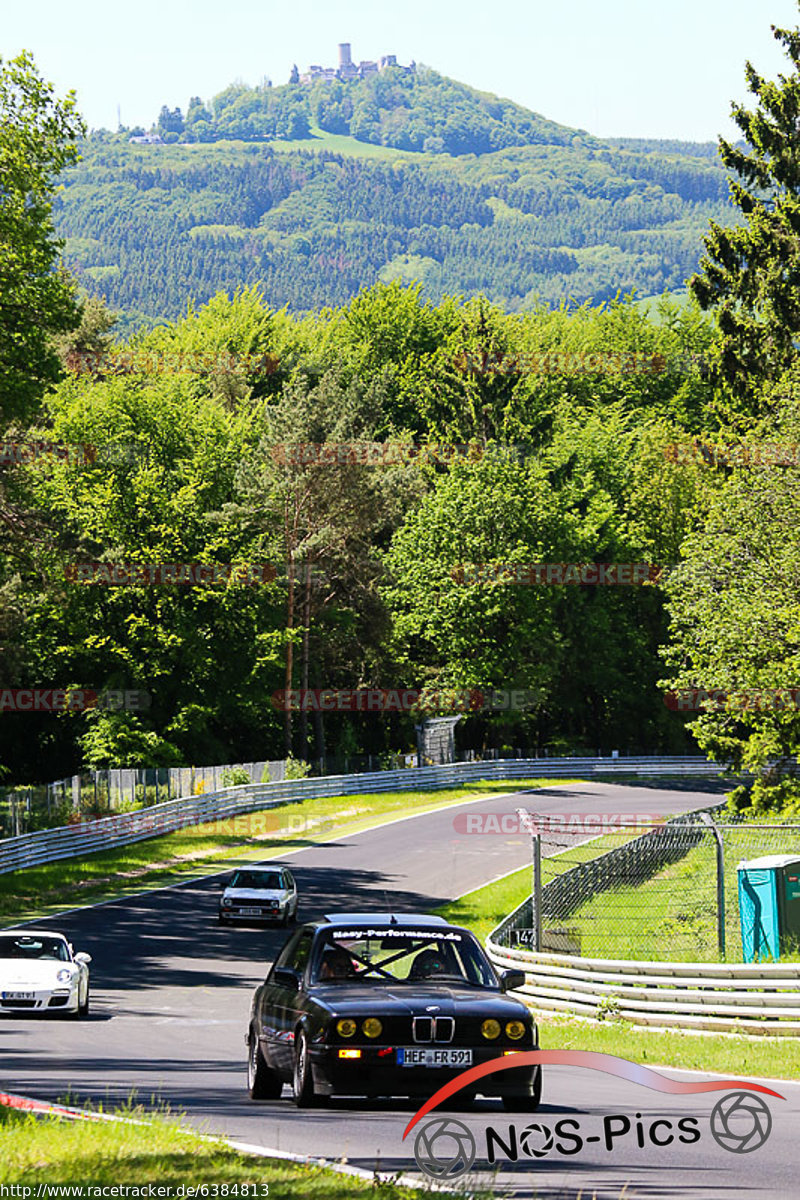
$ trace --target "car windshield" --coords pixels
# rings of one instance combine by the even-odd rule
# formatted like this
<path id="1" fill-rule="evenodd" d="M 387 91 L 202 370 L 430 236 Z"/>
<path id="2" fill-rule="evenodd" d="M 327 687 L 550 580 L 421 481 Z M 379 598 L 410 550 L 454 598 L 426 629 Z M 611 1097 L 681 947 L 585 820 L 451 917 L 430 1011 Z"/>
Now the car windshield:
<path id="1" fill-rule="evenodd" d="M 61 938 L 29 935 L 24 935 L 17 937 L 0 937 L 0 958 L 6 959 L 70 961 L 70 954 L 66 943 Z"/>
<path id="2" fill-rule="evenodd" d="M 377 930 L 366 928 L 331 930 L 324 939 L 316 955 L 312 982 L 362 981 L 366 983 L 418 984 L 422 982 L 448 982 L 496 989 L 498 984 L 491 966 L 477 942 L 467 932 L 447 929 L 389 928 Z"/>
<path id="3" fill-rule="evenodd" d="M 280 889 L 284 886 L 279 873 L 271 872 L 237 871 L 229 885 L 234 888 L 251 889 Z"/>

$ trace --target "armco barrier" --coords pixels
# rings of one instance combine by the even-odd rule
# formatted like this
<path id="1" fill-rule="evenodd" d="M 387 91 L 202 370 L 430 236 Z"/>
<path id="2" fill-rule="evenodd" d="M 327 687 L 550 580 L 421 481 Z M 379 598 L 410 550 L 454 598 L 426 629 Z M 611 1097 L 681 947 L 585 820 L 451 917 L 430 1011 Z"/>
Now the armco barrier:
<path id="1" fill-rule="evenodd" d="M 526 985 L 516 994 L 537 1010 L 598 1019 L 615 1015 L 640 1025 L 771 1035 L 800 1036 L 800 964 L 732 964 L 647 962 L 590 958 L 506 948 L 495 943 L 491 934 L 486 945 L 493 963 L 500 969 L 522 969 L 526 975 Z"/>
<path id="2" fill-rule="evenodd" d="M 484 779 L 497 781 L 530 778 L 586 778 L 609 775 L 692 776 L 717 776 L 721 767 L 698 756 L 673 757 L 514 759 L 456 763 L 447 765 L 236 786 L 201 795 L 162 803 L 141 810 L 0 840 L 0 874 L 61 859 L 71 858 L 147 839 L 193 825 L 316 798 L 353 794 L 446 788 Z"/>

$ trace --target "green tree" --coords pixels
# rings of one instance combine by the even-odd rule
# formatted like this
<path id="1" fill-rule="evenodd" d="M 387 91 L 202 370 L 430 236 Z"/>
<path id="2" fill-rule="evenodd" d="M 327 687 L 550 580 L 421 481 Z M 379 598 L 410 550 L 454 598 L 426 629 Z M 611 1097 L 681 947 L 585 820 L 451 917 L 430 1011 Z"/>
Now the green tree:
<path id="1" fill-rule="evenodd" d="M 42 80 L 29 53 L 24 52 L 16 58 L 0 63 L 0 425 L 12 418 L 27 418 L 46 385 L 57 379 L 61 366 L 51 344 L 51 334 L 75 327 L 79 318 L 73 281 L 54 270 L 62 244 L 53 236 L 52 203 L 59 172 L 78 157 L 75 139 L 87 132 L 76 110 L 74 92 L 62 100 L 56 98 L 51 85 Z"/>
<path id="2" fill-rule="evenodd" d="M 184 120 L 180 107 L 171 110 L 166 106 L 162 106 L 157 125 L 159 132 L 164 133 L 172 133 L 181 134 L 184 130 Z"/>
<path id="3" fill-rule="evenodd" d="M 739 104 L 732 105 L 732 115 L 747 144 L 744 149 L 720 138 L 720 155 L 726 167 L 736 175 L 730 182 L 730 198 L 744 219 L 744 223 L 727 228 L 712 220 L 700 273 L 690 279 L 690 288 L 704 309 L 714 308 L 722 337 L 716 376 L 730 388 L 729 407 L 747 420 L 755 414 L 759 381 L 777 374 L 794 360 L 800 327 L 800 73 L 800 29 L 789 31 L 772 26 L 773 35 L 783 46 L 793 70 L 776 83 L 764 79 L 748 61 L 746 68 L 747 86 L 758 102 L 752 111 Z"/>
<path id="4" fill-rule="evenodd" d="M 25 470 L 31 503 L 53 521 L 50 537 L 31 547 L 21 583 L 25 617 L 25 652 L 28 681 L 69 681 L 92 689 L 139 688 L 152 694 L 152 707 L 140 713 L 89 711 L 52 719 L 71 743 L 59 750 L 66 756 L 80 746 L 88 763 L 128 761 L 141 750 L 149 766 L 160 754 L 192 761 L 246 757 L 242 751 L 256 743 L 267 758 L 278 750 L 278 719 L 263 699 L 279 686 L 280 596 L 278 585 L 219 582 L 208 586 L 152 585 L 118 587 L 80 583 L 67 571 L 71 564 L 99 561 L 136 564 L 249 563 L 241 530 L 223 530 L 210 517 L 228 500 L 251 418 L 236 411 L 203 380 L 177 374 L 130 374 L 103 380 L 71 375 L 47 397 L 52 439 L 62 443 L 89 443 L 103 450 L 94 464 L 38 460 Z"/>
<path id="5" fill-rule="evenodd" d="M 485 689 L 529 689 L 536 695 L 529 711 L 512 717 L 528 740 L 514 744 L 540 745 L 557 736 L 593 749 L 617 739 L 623 745 L 681 749 L 681 732 L 657 693 L 658 647 L 667 632 L 657 586 L 586 586 L 506 581 L 507 564 L 670 563 L 688 527 L 692 505 L 702 494 L 702 467 L 677 475 L 662 452 L 669 430 L 635 420 L 619 406 L 614 411 L 561 410 L 549 445 L 523 464 L 490 457 L 441 473 L 420 506 L 409 512 L 386 557 L 393 583 L 384 591 L 393 619 L 393 650 L 409 684 L 420 682 L 419 671 L 432 686 Z M 479 563 L 493 568 L 474 583 L 471 568 Z"/>
<path id="6" fill-rule="evenodd" d="M 237 503 L 227 510 L 233 526 L 245 530 L 255 555 L 265 555 L 286 565 L 284 689 L 374 684 L 375 656 L 388 624 L 377 586 L 381 571 L 376 545 L 390 538 L 419 483 L 407 468 L 385 471 L 364 464 L 348 453 L 348 446 L 371 441 L 381 424 L 387 397 L 385 382 L 379 374 L 369 382 L 340 379 L 333 369 L 313 385 L 301 378 L 286 387 L 278 400 L 263 411 L 264 437 L 242 463 L 237 476 Z M 285 710 L 285 753 L 293 750 L 292 711 Z M 301 711 L 300 729 L 301 755 L 307 756 L 307 714 Z M 319 464 L 317 448 L 325 443 L 334 454 L 333 461 Z M 317 755 L 325 753 L 321 719 L 316 727 Z"/>
<path id="7" fill-rule="evenodd" d="M 689 725 L 700 746 L 717 760 L 757 774 L 750 799 L 758 811 L 782 807 L 790 797 L 799 810 L 796 757 L 800 751 L 800 482 L 796 469 L 768 460 L 779 457 L 774 448 L 797 442 L 800 431 L 800 379 L 797 369 L 767 396 L 777 410 L 740 449 L 741 458 L 751 460 L 748 466 L 734 470 L 712 501 L 705 521 L 682 545 L 683 560 L 667 583 L 671 643 L 663 652 L 671 672 L 663 685 L 678 692 L 676 704 L 700 709 Z M 764 438 L 768 433 L 773 450 L 765 450 Z"/>

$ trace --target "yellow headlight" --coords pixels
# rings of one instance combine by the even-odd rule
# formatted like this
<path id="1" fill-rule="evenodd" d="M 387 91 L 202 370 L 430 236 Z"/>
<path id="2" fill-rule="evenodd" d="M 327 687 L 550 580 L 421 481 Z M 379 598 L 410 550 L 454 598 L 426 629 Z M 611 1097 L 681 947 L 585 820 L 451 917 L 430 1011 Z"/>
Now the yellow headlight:
<path id="1" fill-rule="evenodd" d="M 519 1040 L 525 1035 L 526 1029 L 524 1023 L 518 1020 L 512 1020 L 506 1024 L 505 1029 L 507 1036 L 513 1040 Z"/>
<path id="2" fill-rule="evenodd" d="M 357 1027 L 356 1022 L 351 1019 L 342 1019 L 337 1022 L 336 1028 L 338 1033 L 345 1038 L 350 1038 L 355 1034 Z"/>
<path id="3" fill-rule="evenodd" d="M 362 1029 L 365 1035 L 370 1038 L 376 1038 L 381 1034 L 383 1027 L 381 1021 L 376 1018 L 367 1018 L 362 1024 Z"/>
<path id="4" fill-rule="evenodd" d="M 498 1021 L 494 1019 L 486 1019 L 481 1026 L 481 1033 L 483 1037 L 489 1040 L 493 1040 L 500 1036 L 501 1027 Z"/>

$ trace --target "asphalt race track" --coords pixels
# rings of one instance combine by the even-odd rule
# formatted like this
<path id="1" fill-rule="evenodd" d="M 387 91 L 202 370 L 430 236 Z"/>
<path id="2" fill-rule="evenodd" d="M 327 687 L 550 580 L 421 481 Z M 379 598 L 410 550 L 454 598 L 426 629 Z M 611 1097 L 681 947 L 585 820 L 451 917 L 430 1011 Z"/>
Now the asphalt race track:
<path id="1" fill-rule="evenodd" d="M 0 1020 L 0 1089 L 44 1099 L 117 1103 L 134 1094 L 140 1102 L 160 1101 L 187 1113 L 193 1125 L 253 1144 L 348 1161 L 371 1171 L 416 1172 L 412 1134 L 402 1143 L 402 1133 L 415 1108 L 410 1103 L 333 1101 L 327 1108 L 300 1112 L 291 1104 L 289 1087 L 280 1101 L 250 1102 L 245 1091 L 245 1033 L 251 995 L 286 936 L 282 930 L 220 927 L 217 922 L 218 880 L 208 879 L 74 912 L 46 923 L 92 954 L 92 1015 L 82 1022 L 4 1015 Z M 543 1103 L 536 1115 L 506 1114 L 497 1102 L 480 1100 L 471 1111 L 443 1114 L 466 1124 L 474 1135 L 478 1152 L 470 1180 L 499 1194 L 544 1198 L 588 1196 L 617 1200 L 625 1186 L 625 1200 L 797 1198 L 799 1194 L 797 1132 L 800 1127 L 800 1083 L 773 1085 L 787 1100 L 767 1098 L 774 1125 L 767 1143 L 751 1154 L 731 1153 L 711 1139 L 708 1117 L 721 1093 L 673 1097 L 593 1071 L 561 1066 L 545 1069 Z M 700 792 L 592 783 L 551 787 L 451 808 L 285 854 L 299 883 L 301 920 L 331 911 L 384 910 L 426 911 L 530 860 L 528 836 L 465 835 L 454 831 L 456 813 L 510 813 L 519 803 L 541 812 L 668 814 L 706 805 L 719 799 Z M 515 1163 L 500 1149 L 494 1168 L 487 1163 L 486 1130 L 491 1126 L 509 1147 L 512 1124 L 519 1134 L 532 1122 L 549 1126 L 569 1117 L 592 1142 L 570 1156 L 546 1145 L 546 1132 L 533 1131 Z M 697 1117 L 700 1140 L 692 1144 L 654 1145 L 648 1133 L 654 1121 Z M 631 1130 L 605 1146 L 604 1117 L 613 1132 L 630 1120 Z M 637 1142 L 637 1114 L 641 1114 L 642 1148 Z M 700 1077 L 671 1072 L 676 1077 L 697 1082 Z"/>

